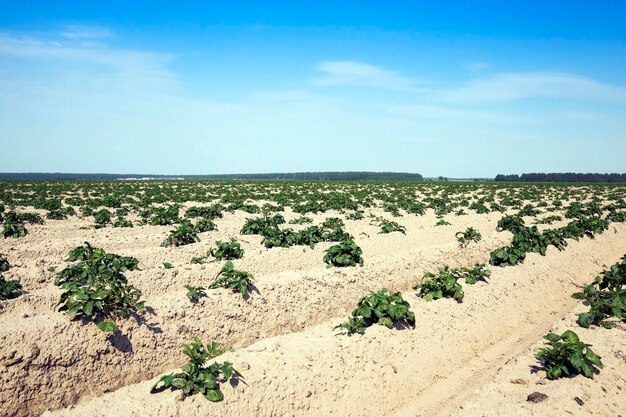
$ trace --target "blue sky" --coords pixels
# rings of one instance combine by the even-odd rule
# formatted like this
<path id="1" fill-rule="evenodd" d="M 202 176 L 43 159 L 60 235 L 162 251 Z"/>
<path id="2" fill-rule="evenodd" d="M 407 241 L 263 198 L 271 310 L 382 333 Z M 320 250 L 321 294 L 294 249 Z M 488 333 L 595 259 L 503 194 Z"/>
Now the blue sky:
<path id="1" fill-rule="evenodd" d="M 469 177 L 528 172 L 626 172 L 626 3 L 619 1 L 573 2 L 569 1 L 381 2 L 206 2 L 202 5 L 180 2 L 10 2 L 0 0 L 0 147 L 9 155 L 0 162 L 1 172 L 85 172 L 187 174 L 352 170 L 417 172 L 427 176 Z"/>

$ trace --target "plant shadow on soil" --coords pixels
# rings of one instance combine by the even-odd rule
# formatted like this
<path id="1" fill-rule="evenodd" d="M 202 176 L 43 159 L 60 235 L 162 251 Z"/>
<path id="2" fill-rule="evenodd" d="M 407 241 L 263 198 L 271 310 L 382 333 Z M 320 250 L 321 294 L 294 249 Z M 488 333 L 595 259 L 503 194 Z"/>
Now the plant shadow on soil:
<path id="1" fill-rule="evenodd" d="M 228 381 L 232 388 L 236 388 L 240 383 L 242 383 L 247 386 L 248 385 L 245 381 L 245 380 L 239 378 L 239 376 L 235 374 L 233 374 L 231 378 Z M 221 381 L 224 382 L 226 381 Z"/>
<path id="2" fill-rule="evenodd" d="M 130 314 L 137 322 L 140 326 L 144 325 L 152 332 L 156 334 L 162 333 L 162 329 L 160 327 L 158 322 L 154 322 L 148 323 L 148 320 L 143 316 L 145 315 L 140 315 L 135 312 L 131 312 Z M 156 317 L 157 315 L 152 307 L 146 306 L 145 308 L 145 312 L 150 315 Z"/>
<path id="3" fill-rule="evenodd" d="M 133 347 L 132 343 L 129 338 L 125 335 L 118 331 L 117 332 L 109 336 L 108 339 L 112 346 L 121 352 L 126 353 L 133 353 Z"/>
<path id="4" fill-rule="evenodd" d="M 414 329 L 414 327 L 404 320 L 397 320 L 393 322 L 393 329 L 399 331 L 410 330 Z M 343 330 L 336 333 L 335 332 L 334 336 L 345 336 L 352 337 L 356 335 L 363 336 L 365 335 L 356 333 L 349 334 L 347 331 Z M 372 327 L 378 324 L 373 324 L 375 325 L 369 326 Z"/>
<path id="5" fill-rule="evenodd" d="M 133 353 L 133 348 L 132 343 L 129 338 L 118 329 L 114 333 L 109 335 L 108 339 L 111 343 L 111 345 L 121 352 L 128 353 Z M 157 322 L 149 322 L 143 315 L 133 311 L 129 313 L 129 317 L 133 317 L 139 326 L 144 326 L 154 334 L 158 334 L 162 333 L 162 330 Z M 91 323 L 97 324 L 105 319 L 97 316 L 95 320 L 87 316 L 81 316 L 79 319 L 82 325 L 87 325 Z M 144 312 L 152 316 L 158 316 L 152 307 L 146 306 Z"/>
<path id="6" fill-rule="evenodd" d="M 531 365 L 529 366 L 530 370 L 530 374 L 536 374 L 540 372 L 546 372 L 545 364 L 540 360 L 537 359 L 537 361 L 538 365 Z M 572 374 L 570 375 L 564 375 L 560 377 L 562 378 L 573 379 L 578 375 L 576 374 Z M 597 369 L 594 369 L 594 374 L 598 376 L 599 372 Z"/>
<path id="7" fill-rule="evenodd" d="M 398 321 L 394 321 L 394 329 L 402 331 L 403 330 L 410 330 L 414 328 L 414 326 L 412 326 L 407 322 L 404 320 L 396 320 Z"/>
<path id="8" fill-rule="evenodd" d="M 244 301 L 248 301 L 251 297 L 251 293 L 253 293 L 253 292 L 260 296 L 261 294 L 259 290 L 254 284 L 250 284 L 248 288 L 249 288 L 249 293 L 243 296 Z"/>
<path id="9" fill-rule="evenodd" d="M 536 359 L 537 364 L 529 366 L 530 370 L 530 374 L 536 374 L 543 371 L 545 372 L 546 370 L 545 366 L 542 360 Z"/>

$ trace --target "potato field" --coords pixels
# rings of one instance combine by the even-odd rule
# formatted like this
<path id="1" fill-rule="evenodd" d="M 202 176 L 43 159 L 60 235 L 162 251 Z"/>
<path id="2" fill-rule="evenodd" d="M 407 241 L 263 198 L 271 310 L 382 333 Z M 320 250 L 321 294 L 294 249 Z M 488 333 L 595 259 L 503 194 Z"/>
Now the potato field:
<path id="1" fill-rule="evenodd" d="M 626 185 L 462 182 L 159 181 L 0 181 L 0 414 L 8 416 L 337 416 L 473 416 L 624 415 L 626 407 Z"/>

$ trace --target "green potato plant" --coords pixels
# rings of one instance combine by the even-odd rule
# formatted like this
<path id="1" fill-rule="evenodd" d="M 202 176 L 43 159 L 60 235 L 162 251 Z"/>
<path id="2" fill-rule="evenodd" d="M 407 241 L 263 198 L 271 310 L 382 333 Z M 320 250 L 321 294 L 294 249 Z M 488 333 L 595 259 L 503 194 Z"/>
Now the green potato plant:
<path id="1" fill-rule="evenodd" d="M 362 250 L 353 240 L 345 240 L 336 245 L 334 245 L 327 249 L 323 261 L 330 267 L 334 266 L 339 267 L 355 266 L 358 264 L 363 265 Z"/>
<path id="2" fill-rule="evenodd" d="M 266 248 L 281 247 L 290 247 L 296 245 L 300 240 L 299 234 L 291 229 L 280 229 L 276 226 L 272 226 L 264 229 L 262 234 L 263 238 L 261 242 Z"/>
<path id="3" fill-rule="evenodd" d="M 256 218 L 246 219 L 246 221 L 240 232 L 241 234 L 245 235 L 249 235 L 264 234 L 265 230 L 269 228 L 278 228 L 279 225 L 285 223 L 284 217 L 280 214 L 276 214 L 273 216 L 265 216 Z"/>
<path id="4" fill-rule="evenodd" d="M 538 209 L 537 209 L 530 204 L 528 204 L 518 211 L 517 216 L 523 217 L 521 216 L 535 217 L 540 214 L 542 213 L 542 211 Z"/>
<path id="5" fill-rule="evenodd" d="M 205 218 L 201 218 L 196 222 L 195 226 L 195 230 L 199 233 L 207 232 L 210 231 L 217 230 L 217 226 L 211 219 Z"/>
<path id="6" fill-rule="evenodd" d="M 244 251 L 241 247 L 239 242 L 238 242 L 232 237 L 229 242 L 216 241 L 215 246 L 209 250 L 209 255 L 213 257 L 217 260 L 228 260 L 239 259 L 243 257 Z"/>
<path id="7" fill-rule="evenodd" d="M 93 247 L 86 241 L 84 246 L 78 247 L 70 251 L 67 261 L 72 262 L 78 262 L 67 267 L 58 273 L 54 283 L 64 290 L 58 304 L 58 311 L 64 311 L 72 318 L 79 316 L 84 317 L 96 322 L 99 329 L 105 332 L 114 332 L 117 328 L 113 319 L 117 317 L 126 317 L 131 313 L 145 310 L 144 303 L 140 301 L 142 292 L 133 286 L 129 284 L 123 272 L 136 269 L 138 264 L 137 259 L 107 253 L 101 249 Z"/>
<path id="8" fill-rule="evenodd" d="M 455 236 L 461 247 L 465 247 L 471 242 L 478 242 L 482 239 L 482 235 L 477 230 L 472 227 L 468 227 L 465 231 L 456 232 Z"/>
<path id="9" fill-rule="evenodd" d="M 374 221 L 376 223 L 380 226 L 380 230 L 379 234 L 386 234 L 394 232 L 399 232 L 406 235 L 406 227 L 403 226 L 394 221 L 390 221 L 381 217 L 377 217 Z"/>
<path id="10" fill-rule="evenodd" d="M 447 222 L 445 219 L 441 218 L 435 224 L 435 226 L 442 226 L 451 225 L 451 223 Z"/>
<path id="11" fill-rule="evenodd" d="M 21 213 L 17 215 L 17 218 L 19 222 L 29 223 L 30 224 L 37 224 L 41 225 L 45 223 L 43 219 L 39 214 L 31 212 L 27 213 Z"/>
<path id="12" fill-rule="evenodd" d="M 153 207 L 146 210 L 141 213 L 140 214 L 144 222 L 146 222 L 151 225 L 170 225 L 181 222 L 179 215 L 179 210 L 180 208 L 178 204 L 174 204 L 163 207 Z"/>
<path id="13" fill-rule="evenodd" d="M 540 233 L 536 226 L 526 227 L 520 216 L 505 216 L 498 222 L 497 231 L 508 230 L 514 234 L 512 242 L 509 246 L 497 249 L 491 252 L 490 259 L 490 264 L 497 266 L 515 265 L 524 261 L 527 253 L 538 253 L 545 257 L 548 246 L 553 246 L 560 250 L 564 250 L 567 245 L 566 239 L 571 238 L 577 240 L 585 236 L 593 237 L 607 229 L 609 222 L 599 217 L 584 217 L 572 220 L 568 225 L 557 229 L 547 229 Z"/>
<path id="14" fill-rule="evenodd" d="M 358 209 L 346 215 L 346 219 L 349 220 L 362 220 L 364 217 L 364 211 L 362 210 L 358 210 Z"/>
<path id="15" fill-rule="evenodd" d="M 199 299 L 200 297 L 204 297 L 208 295 L 206 294 L 205 290 L 205 287 L 200 286 L 184 285 L 187 290 L 187 291 L 186 295 L 192 303 L 196 303 Z"/>
<path id="16" fill-rule="evenodd" d="M 547 224 L 549 225 L 557 221 L 561 221 L 562 217 L 558 215 L 550 215 L 543 218 L 535 220 L 535 224 Z"/>
<path id="17" fill-rule="evenodd" d="M 400 292 L 390 293 L 384 288 L 377 292 L 373 292 L 368 295 L 361 298 L 357 303 L 357 307 L 352 313 L 347 322 L 338 325 L 332 330 L 339 329 L 343 329 L 349 334 L 359 333 L 364 334 L 366 328 L 376 323 L 382 324 L 391 330 L 395 321 L 414 327 L 415 325 L 415 315 L 410 309 L 408 302 L 403 299 Z"/>
<path id="18" fill-rule="evenodd" d="M 117 218 L 113 224 L 113 227 L 118 228 L 131 228 L 133 227 L 133 223 L 129 220 L 124 217 L 121 216 Z"/>
<path id="19" fill-rule="evenodd" d="M 295 224 L 299 225 L 312 223 L 313 221 L 310 217 L 304 216 L 300 216 L 300 217 L 293 219 L 289 221 L 289 224 Z"/>
<path id="20" fill-rule="evenodd" d="M 606 220 L 610 222 L 621 223 L 622 223 L 626 222 L 626 211 L 612 211 L 607 215 Z"/>
<path id="21" fill-rule="evenodd" d="M 181 368 L 182 372 L 163 375 L 151 389 L 152 394 L 166 389 L 181 390 L 183 394 L 183 399 L 188 396 L 201 393 L 208 401 L 216 402 L 222 401 L 224 397 L 219 384 L 232 380 L 238 380 L 245 383 L 243 375 L 236 370 L 231 362 L 216 363 L 206 366 L 206 362 L 219 356 L 226 351 L 217 343 L 213 342 L 205 346 L 197 336 L 192 343 L 183 345 L 183 352 L 189 359 L 188 363 Z"/>
<path id="22" fill-rule="evenodd" d="M 598 372 L 603 366 L 601 358 L 590 349 L 591 345 L 581 342 L 577 334 L 570 330 L 567 330 L 561 335 L 553 333 L 548 333 L 544 338 L 548 347 L 542 349 L 535 355 L 543 364 L 548 379 L 553 380 L 564 377 L 571 377 L 581 374 L 588 378 L 593 378 L 594 373 Z"/>
<path id="23" fill-rule="evenodd" d="M 0 272 L 5 272 L 9 270 L 10 266 L 9 262 L 5 254 L 0 253 Z"/>
<path id="24" fill-rule="evenodd" d="M 7 212 L 4 216 L 3 223 L 4 221 L 4 228 L 0 234 L 4 238 L 18 238 L 26 236 L 28 232 L 24 226 L 23 222 L 15 212 Z"/>
<path id="25" fill-rule="evenodd" d="M 425 281 L 421 284 L 415 285 L 414 290 L 419 290 L 418 296 L 427 301 L 437 300 L 443 298 L 452 298 L 461 303 L 464 297 L 464 293 L 461 285 L 457 282 L 459 278 L 455 271 L 446 266 L 438 269 L 438 275 L 428 272 L 424 274 Z"/>
<path id="26" fill-rule="evenodd" d="M 107 225 L 112 223 L 111 217 L 111 213 L 106 209 L 102 209 L 94 212 L 93 215 L 96 225 L 100 227 L 103 227 Z"/>
<path id="27" fill-rule="evenodd" d="M 585 236 L 592 238 L 608 229 L 609 221 L 596 216 L 592 217 L 582 217 L 575 219 L 559 230 L 561 230 L 564 237 L 577 240 Z"/>
<path id="28" fill-rule="evenodd" d="M 5 255 L 0 254 L 0 300 L 4 300 L 16 298 L 20 293 L 22 286 L 18 280 L 7 280 L 2 276 L 1 272 L 5 272 L 9 270 L 10 265 Z"/>
<path id="29" fill-rule="evenodd" d="M 523 219 L 519 216 L 515 215 L 510 216 L 506 215 L 500 219 L 497 223 L 496 231 L 505 231 L 505 230 L 509 231 L 514 234 L 526 227 Z"/>
<path id="30" fill-rule="evenodd" d="M 455 275 L 460 279 L 463 278 L 467 284 L 473 285 L 479 281 L 487 282 L 487 279 L 490 277 L 491 273 L 490 271 L 484 263 L 477 263 L 471 268 L 461 268 L 454 270 Z"/>
<path id="31" fill-rule="evenodd" d="M 20 293 L 22 286 L 18 280 L 6 280 L 0 273 L 0 300 L 4 300 L 16 298 Z"/>
<path id="32" fill-rule="evenodd" d="M 187 221 L 183 221 L 178 228 L 170 231 L 170 235 L 165 239 L 161 246 L 165 247 L 172 246 L 180 246 L 195 243 L 201 241 L 194 226 L 191 222 Z"/>
<path id="33" fill-rule="evenodd" d="M 596 277 L 593 283 L 586 286 L 582 292 L 574 293 L 571 297 L 586 301 L 589 307 L 589 311 L 584 313 L 579 314 L 577 322 L 581 327 L 588 328 L 593 324 L 608 328 L 614 328 L 615 322 L 606 320 L 613 317 L 623 321 L 626 320 L 626 255 L 621 258 L 621 261 L 613 265 L 600 276 Z"/>
<path id="34" fill-rule="evenodd" d="M 223 218 L 223 207 L 217 204 L 213 204 L 215 205 L 201 207 L 197 206 L 191 206 L 185 213 L 186 218 L 194 218 L 201 217 L 210 220 L 214 220 L 217 218 Z"/>
<path id="35" fill-rule="evenodd" d="M 227 261 L 212 284 L 207 288 L 211 289 L 222 288 L 227 288 L 231 289 L 235 292 L 239 292 L 244 297 L 248 295 L 254 279 L 253 275 L 247 272 L 234 269 L 234 265 L 231 261 Z"/>

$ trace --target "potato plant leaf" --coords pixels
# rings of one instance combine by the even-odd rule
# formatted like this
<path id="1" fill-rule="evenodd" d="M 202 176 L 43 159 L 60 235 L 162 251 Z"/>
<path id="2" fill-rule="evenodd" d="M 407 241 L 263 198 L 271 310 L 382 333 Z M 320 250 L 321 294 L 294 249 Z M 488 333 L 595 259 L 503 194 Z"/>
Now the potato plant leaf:
<path id="1" fill-rule="evenodd" d="M 547 346 L 539 351 L 536 356 L 543 364 L 547 378 L 552 380 L 557 378 L 574 376 L 581 374 L 588 378 L 592 378 L 599 368 L 603 368 L 601 358 L 590 349 L 590 345 L 581 342 L 577 334 L 570 330 L 567 330 L 561 335 L 550 333 L 543 337 L 547 340 Z"/>
<path id="2" fill-rule="evenodd" d="M 103 321 L 99 323 L 96 325 L 101 331 L 110 333 L 114 332 L 118 329 L 117 328 L 116 324 L 112 321 L 108 320 L 110 321 Z"/>

